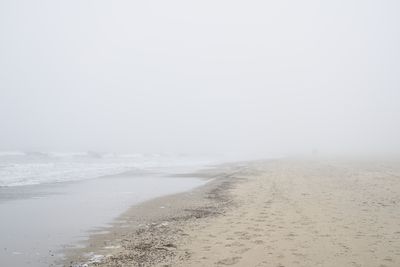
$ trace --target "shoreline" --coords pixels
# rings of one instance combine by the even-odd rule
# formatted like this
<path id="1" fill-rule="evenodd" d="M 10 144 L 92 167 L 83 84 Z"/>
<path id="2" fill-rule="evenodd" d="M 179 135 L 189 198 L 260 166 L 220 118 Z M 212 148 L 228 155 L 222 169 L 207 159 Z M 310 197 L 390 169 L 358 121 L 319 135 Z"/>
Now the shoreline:
<path id="1" fill-rule="evenodd" d="M 76 250 L 68 255 L 68 266 L 114 266 L 281 266 L 365 266 L 394 267 L 400 264 L 400 160 L 282 159 L 275 160 L 244 162 L 220 165 L 213 169 L 197 173 L 193 177 L 214 179 L 208 183 L 191 191 L 152 200 L 132 207 L 113 224 L 108 233 L 92 234 L 88 247 Z"/>
<path id="2" fill-rule="evenodd" d="M 88 240 L 81 243 L 85 246 L 63 250 L 66 259 L 59 263 L 65 266 L 117 266 L 125 264 L 132 264 L 136 266 L 153 266 L 175 256 L 173 252 L 175 247 L 174 243 L 179 237 L 179 228 L 189 221 L 220 215 L 228 208 L 233 206 L 232 199 L 228 195 L 228 190 L 240 179 L 232 175 L 232 168 L 237 168 L 236 164 L 227 163 L 198 171 L 194 173 L 170 175 L 170 177 L 178 177 L 182 179 L 190 177 L 208 181 L 207 183 L 191 190 L 170 195 L 162 196 L 133 205 L 126 211 L 112 222 L 110 227 L 106 227 L 93 231 Z"/>
<path id="3" fill-rule="evenodd" d="M 101 229 L 107 226 L 132 206 L 157 197 L 186 191 L 206 183 L 202 180 L 189 177 L 185 178 L 168 177 L 162 173 L 134 173 L 126 172 L 117 175 L 59 183 L 48 183 L 35 185 L 0 188 L 0 210 L 2 215 L 0 235 L 0 266 L 56 266 L 63 258 L 63 249 L 68 248 L 79 247 L 95 229 Z"/>

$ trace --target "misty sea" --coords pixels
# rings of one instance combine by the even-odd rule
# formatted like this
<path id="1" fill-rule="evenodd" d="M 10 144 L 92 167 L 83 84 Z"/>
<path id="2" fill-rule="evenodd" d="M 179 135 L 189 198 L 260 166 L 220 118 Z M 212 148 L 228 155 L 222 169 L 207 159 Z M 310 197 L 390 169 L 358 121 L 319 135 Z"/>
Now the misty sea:
<path id="1" fill-rule="evenodd" d="M 208 159 L 185 156 L 142 154 L 101 154 L 92 152 L 84 153 L 43 153 L 1 152 L 0 157 L 0 266 L 48 266 L 63 258 L 62 249 L 77 246 L 88 237 L 89 231 L 106 227 L 132 205 L 157 197 L 189 190 L 206 183 L 206 181 L 190 177 L 178 178 L 170 175 L 176 173 L 189 173 L 215 162 Z"/>

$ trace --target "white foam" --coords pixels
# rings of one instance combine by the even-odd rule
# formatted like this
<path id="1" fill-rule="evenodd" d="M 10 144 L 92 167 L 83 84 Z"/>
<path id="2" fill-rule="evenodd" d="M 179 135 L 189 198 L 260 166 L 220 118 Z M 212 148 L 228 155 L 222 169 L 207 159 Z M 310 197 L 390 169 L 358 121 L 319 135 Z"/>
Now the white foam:
<path id="1" fill-rule="evenodd" d="M 198 159 L 191 159 L 184 157 L 170 155 L 148 154 L 124 154 L 87 152 L 61 153 L 53 152 L 49 153 L 37 152 L 21 153 L 23 152 L 0 152 L 0 186 L 17 186 L 82 180 L 118 174 L 125 172 L 143 171 L 165 167 L 181 166 L 193 164 L 197 165 L 200 163 Z"/>

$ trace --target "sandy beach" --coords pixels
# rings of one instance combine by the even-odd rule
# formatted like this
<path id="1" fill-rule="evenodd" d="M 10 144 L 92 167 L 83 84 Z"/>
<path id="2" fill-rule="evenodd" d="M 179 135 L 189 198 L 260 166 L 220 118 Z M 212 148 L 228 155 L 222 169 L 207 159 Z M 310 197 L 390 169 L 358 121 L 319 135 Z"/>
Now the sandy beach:
<path id="1" fill-rule="evenodd" d="M 102 229 L 119 216 L 131 206 L 158 197 L 186 191 L 206 183 L 200 179 L 176 177 L 166 177 L 168 173 L 140 173 L 128 172 L 121 174 L 92 179 L 59 183 L 50 183 L 11 187 L 0 187 L 0 212 L 1 216 L 0 225 L 0 266 L 37 267 L 53 266 L 57 262 L 64 257 L 62 251 L 66 248 L 78 246 L 80 242 L 87 239 L 88 235 L 97 229 Z"/>
<path id="2" fill-rule="evenodd" d="M 117 220 L 109 232 L 93 234 L 86 248 L 68 252 L 68 265 L 73 266 L 85 262 L 90 266 L 296 266 L 398 266 L 400 262 L 400 161 L 378 160 L 314 160 L 285 159 L 279 160 L 248 162 L 225 165 L 196 174 L 207 179 L 213 179 L 207 185 L 188 192 L 153 200 L 132 208 Z"/>
<path id="3" fill-rule="evenodd" d="M 400 1 L 295 1 L 243 1 L 221 0 L 184 1 L 178 0 L 129 1 L 79 0 L 60 1 L 0 0 L 0 267 L 148 267 L 236 266 L 251 267 L 400 267 Z"/>

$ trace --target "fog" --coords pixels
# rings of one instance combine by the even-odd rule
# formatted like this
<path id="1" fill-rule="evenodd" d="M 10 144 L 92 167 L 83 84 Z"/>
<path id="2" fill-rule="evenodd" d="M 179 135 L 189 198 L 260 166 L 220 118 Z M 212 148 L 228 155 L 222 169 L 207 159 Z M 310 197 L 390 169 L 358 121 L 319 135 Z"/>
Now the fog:
<path id="1" fill-rule="evenodd" d="M 321 153 L 396 153 L 400 151 L 400 1 L 137 1 L 106 1 L 2 0 L 0 4 L 0 150 L 82 151 L 86 150 L 151 153 L 206 153 L 266 157 L 274 155 Z"/>

